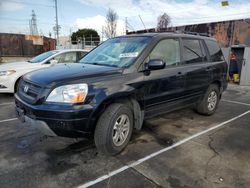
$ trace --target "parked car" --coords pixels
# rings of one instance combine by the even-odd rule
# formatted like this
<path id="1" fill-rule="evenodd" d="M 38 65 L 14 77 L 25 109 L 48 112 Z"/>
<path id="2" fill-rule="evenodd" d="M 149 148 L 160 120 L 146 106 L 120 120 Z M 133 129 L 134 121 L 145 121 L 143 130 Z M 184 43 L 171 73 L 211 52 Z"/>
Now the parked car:
<path id="1" fill-rule="evenodd" d="M 94 138 L 95 143 L 100 152 L 111 155 L 121 152 L 129 142 L 133 129 L 141 130 L 144 120 L 160 114 L 191 106 L 199 113 L 209 116 L 215 112 L 222 94 L 227 86 L 227 64 L 215 39 L 207 37 L 184 34 L 168 33 L 149 33 L 151 34 L 132 35 L 114 38 L 103 43 L 81 59 L 79 64 L 71 64 L 55 66 L 49 69 L 38 70 L 27 74 L 21 79 L 18 91 L 15 96 L 16 104 L 16 111 L 20 120 L 32 123 L 49 136 L 80 137 Z"/>
<path id="2" fill-rule="evenodd" d="M 55 50 L 46 52 L 39 55 L 35 57 L 28 61 L 20 62 L 7 63 L 2 65 L 0 65 L 0 93 L 13 93 L 16 91 L 17 85 L 22 75 L 23 75 L 31 71 L 51 66 L 60 63 L 69 63 L 76 62 L 82 58 L 82 57 L 88 53 L 88 51 L 86 50 L 77 49 L 75 50 Z"/>

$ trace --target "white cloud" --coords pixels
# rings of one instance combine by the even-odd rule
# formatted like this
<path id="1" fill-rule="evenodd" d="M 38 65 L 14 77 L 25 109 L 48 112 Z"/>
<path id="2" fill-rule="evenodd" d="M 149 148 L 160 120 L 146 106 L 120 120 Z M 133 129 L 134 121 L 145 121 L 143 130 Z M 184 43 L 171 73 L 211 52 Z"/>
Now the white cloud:
<path id="1" fill-rule="evenodd" d="M 101 15 L 97 15 L 97 16 L 81 18 L 77 18 L 75 23 L 76 27 L 80 29 L 85 28 L 94 29 L 98 32 L 101 37 L 102 33 L 102 27 L 104 27 L 106 23 L 106 19 L 105 17 Z M 124 33 L 124 22 L 122 20 L 118 20 L 117 25 L 117 34 L 119 35 L 123 35 Z"/>
<path id="2" fill-rule="evenodd" d="M 1 1 L 0 4 L 0 11 L 15 11 L 23 9 L 24 6 L 21 4 L 17 2 L 11 2 L 5 1 Z"/>
<path id="3" fill-rule="evenodd" d="M 121 1 L 113 0 L 79 0 L 81 3 L 89 5 L 95 7 L 100 7 L 106 9 L 111 8 L 115 10 L 118 14 L 120 19 L 123 20 L 128 16 L 128 21 L 131 26 L 130 29 L 144 29 L 142 24 L 138 16 L 139 15 L 141 16 L 147 28 L 151 28 L 156 26 L 157 22 L 157 17 L 161 14 L 165 12 L 171 16 L 173 26 L 184 25 L 198 23 L 203 23 L 217 21 L 229 20 L 234 19 L 238 19 L 250 17 L 250 2 L 247 0 L 229 1 L 229 6 L 225 7 L 221 7 L 221 1 L 197 0 L 186 2 L 183 0 L 183 2 L 171 0 L 125 0 Z"/>

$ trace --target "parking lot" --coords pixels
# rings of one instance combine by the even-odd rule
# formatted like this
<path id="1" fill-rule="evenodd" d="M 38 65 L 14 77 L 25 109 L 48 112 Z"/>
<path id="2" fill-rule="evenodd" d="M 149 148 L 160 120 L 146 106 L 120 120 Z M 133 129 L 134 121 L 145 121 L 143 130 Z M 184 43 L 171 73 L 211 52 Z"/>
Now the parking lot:
<path id="1" fill-rule="evenodd" d="M 129 145 L 122 153 L 114 157 L 109 157 L 99 154 L 94 146 L 93 141 L 61 138 L 47 138 L 29 125 L 20 123 L 15 117 L 14 108 L 14 100 L 12 95 L 0 94 L 0 187 L 89 187 L 171 187 L 175 188 L 188 187 L 250 187 L 250 87 L 242 87 L 234 85 L 229 85 L 228 89 L 224 94 L 216 113 L 212 116 L 203 116 L 196 113 L 191 109 L 186 109 L 157 117 L 145 122 L 142 131 L 134 133 Z"/>

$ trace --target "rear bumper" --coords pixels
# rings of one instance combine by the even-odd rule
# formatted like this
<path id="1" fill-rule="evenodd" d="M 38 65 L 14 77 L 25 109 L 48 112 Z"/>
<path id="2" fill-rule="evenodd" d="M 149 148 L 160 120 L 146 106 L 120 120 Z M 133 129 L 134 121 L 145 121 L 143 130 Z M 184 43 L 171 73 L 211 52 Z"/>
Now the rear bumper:
<path id="1" fill-rule="evenodd" d="M 36 105 L 32 105 L 28 104 L 20 99 L 16 94 L 15 96 L 16 110 L 18 118 L 23 122 L 27 122 L 34 126 L 46 135 L 51 136 L 73 137 L 71 138 L 80 137 L 88 137 L 92 136 L 93 125 L 94 119 L 91 118 L 93 110 L 93 107 L 90 105 L 58 105 L 48 104 Z"/>

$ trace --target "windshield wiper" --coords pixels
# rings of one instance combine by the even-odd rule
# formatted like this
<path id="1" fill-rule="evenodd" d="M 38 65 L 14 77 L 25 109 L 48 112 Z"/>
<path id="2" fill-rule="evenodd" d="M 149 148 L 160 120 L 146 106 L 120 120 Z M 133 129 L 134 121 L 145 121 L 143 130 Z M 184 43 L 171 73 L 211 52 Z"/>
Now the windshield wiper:
<path id="1" fill-rule="evenodd" d="M 111 64 L 100 63 L 94 62 L 89 63 L 88 64 L 87 62 L 82 64 L 86 64 L 97 65 L 104 66 L 115 67 L 119 67 L 117 65 Z"/>

